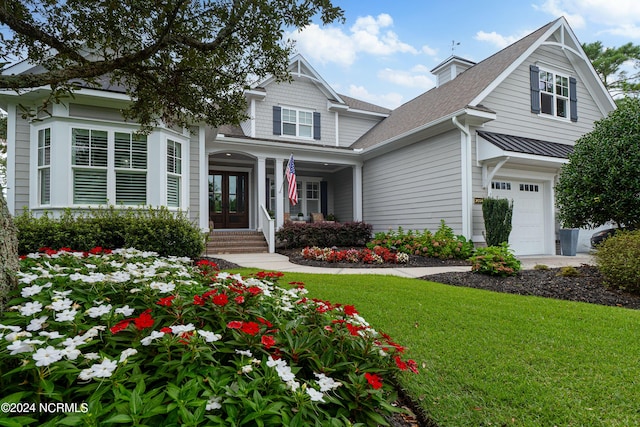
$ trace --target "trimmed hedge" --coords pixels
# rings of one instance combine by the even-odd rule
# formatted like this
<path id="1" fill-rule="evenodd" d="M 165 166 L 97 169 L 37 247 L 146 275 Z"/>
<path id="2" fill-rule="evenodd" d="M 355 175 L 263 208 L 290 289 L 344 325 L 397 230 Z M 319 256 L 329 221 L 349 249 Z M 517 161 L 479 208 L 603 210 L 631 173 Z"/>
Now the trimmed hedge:
<path id="1" fill-rule="evenodd" d="M 14 219 L 18 231 L 19 253 L 24 254 L 36 252 L 43 247 L 58 249 L 65 247 L 81 251 L 88 251 L 95 247 L 114 248 L 133 247 L 143 251 L 156 251 L 162 256 L 186 256 L 192 258 L 199 258 L 204 250 L 204 237 L 199 228 L 190 221 L 184 212 L 172 213 L 167 208 L 129 209 L 124 210 L 111 208 L 91 210 L 84 212 L 72 212 L 69 208 L 58 218 L 53 218 L 47 213 L 37 219 L 32 213 L 26 210 Z"/>
<path id="2" fill-rule="evenodd" d="M 608 238 L 598 245 L 595 255 L 596 263 L 600 271 L 604 277 L 604 282 L 606 286 L 623 290 L 635 293 L 640 293 L 640 230 L 634 231 L 619 231 L 613 236 Z"/>
<path id="3" fill-rule="evenodd" d="M 306 223 L 288 222 L 276 232 L 276 238 L 283 243 L 289 248 L 303 248 L 308 246 L 331 247 L 363 246 L 370 240 L 372 232 L 372 225 L 361 222 L 333 223 L 326 222 L 312 223 L 310 224 Z"/>

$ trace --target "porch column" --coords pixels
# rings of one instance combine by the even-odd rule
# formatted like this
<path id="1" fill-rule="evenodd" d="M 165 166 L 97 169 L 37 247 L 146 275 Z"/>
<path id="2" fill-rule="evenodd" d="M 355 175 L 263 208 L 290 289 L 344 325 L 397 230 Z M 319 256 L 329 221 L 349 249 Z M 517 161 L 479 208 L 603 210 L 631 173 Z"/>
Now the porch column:
<path id="1" fill-rule="evenodd" d="M 266 206 L 266 190 L 265 186 L 266 178 L 266 157 L 258 157 L 257 162 L 257 191 L 258 201 L 257 208 L 258 206 L 257 217 L 257 230 L 263 230 L 264 226 L 263 221 L 263 217 L 260 211 L 262 206 Z"/>
<path id="2" fill-rule="evenodd" d="M 362 190 L 362 165 L 358 164 L 353 167 L 353 221 L 362 221 L 363 217 Z"/>
<path id="3" fill-rule="evenodd" d="M 204 126 L 200 126 L 199 131 L 199 151 L 198 156 L 200 164 L 199 165 L 200 177 L 199 184 L 200 188 L 199 193 L 199 225 L 201 229 L 206 232 L 211 232 L 209 225 L 209 189 L 208 185 L 209 165 L 209 156 L 206 152 L 205 143 L 205 130 Z"/>
<path id="4" fill-rule="evenodd" d="M 284 170 L 285 166 L 284 163 L 287 159 L 283 158 L 276 158 L 274 166 L 275 184 L 275 226 L 276 230 L 284 225 L 284 202 L 285 198 L 284 195 L 286 190 L 284 188 Z"/>

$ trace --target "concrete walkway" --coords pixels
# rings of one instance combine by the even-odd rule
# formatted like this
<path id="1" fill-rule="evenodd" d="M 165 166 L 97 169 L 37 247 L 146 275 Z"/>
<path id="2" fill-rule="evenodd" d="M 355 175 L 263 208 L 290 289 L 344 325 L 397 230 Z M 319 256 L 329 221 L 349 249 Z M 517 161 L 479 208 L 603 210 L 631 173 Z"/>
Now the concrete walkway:
<path id="1" fill-rule="evenodd" d="M 213 256 L 242 266 L 274 271 L 328 274 L 368 274 L 393 275 L 402 277 L 415 278 L 438 273 L 456 271 L 471 271 L 469 266 L 429 267 L 369 268 L 346 268 L 312 267 L 291 263 L 286 256 L 275 253 L 257 253 L 255 254 L 217 254 Z M 593 258 L 590 254 L 580 253 L 575 256 L 519 256 L 523 269 L 532 269 L 535 265 L 544 264 L 551 268 L 567 266 L 579 266 L 583 264 L 594 264 Z"/>

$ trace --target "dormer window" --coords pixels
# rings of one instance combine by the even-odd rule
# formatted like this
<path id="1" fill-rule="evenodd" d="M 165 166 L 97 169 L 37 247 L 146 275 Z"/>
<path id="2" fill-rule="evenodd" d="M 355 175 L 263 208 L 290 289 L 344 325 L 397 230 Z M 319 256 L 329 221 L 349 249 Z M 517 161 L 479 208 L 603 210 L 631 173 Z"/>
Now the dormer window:
<path id="1" fill-rule="evenodd" d="M 536 114 L 552 116 L 563 119 L 569 119 L 574 122 L 578 121 L 576 88 L 577 82 L 575 78 L 552 71 L 548 70 L 543 70 L 535 65 L 530 65 L 531 112 Z"/>

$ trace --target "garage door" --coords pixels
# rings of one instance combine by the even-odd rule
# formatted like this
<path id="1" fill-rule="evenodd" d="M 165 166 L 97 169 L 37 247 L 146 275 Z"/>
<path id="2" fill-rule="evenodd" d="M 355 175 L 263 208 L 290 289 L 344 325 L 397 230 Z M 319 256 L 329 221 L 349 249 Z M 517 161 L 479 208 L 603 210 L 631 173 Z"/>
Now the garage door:
<path id="1" fill-rule="evenodd" d="M 538 182 L 530 182 L 510 180 L 501 180 L 492 182 L 492 198 L 506 198 L 513 201 L 512 231 L 509 238 L 509 244 L 516 254 L 523 255 L 543 254 L 545 249 L 544 242 L 545 233 L 544 228 L 544 205 L 543 184 Z"/>

